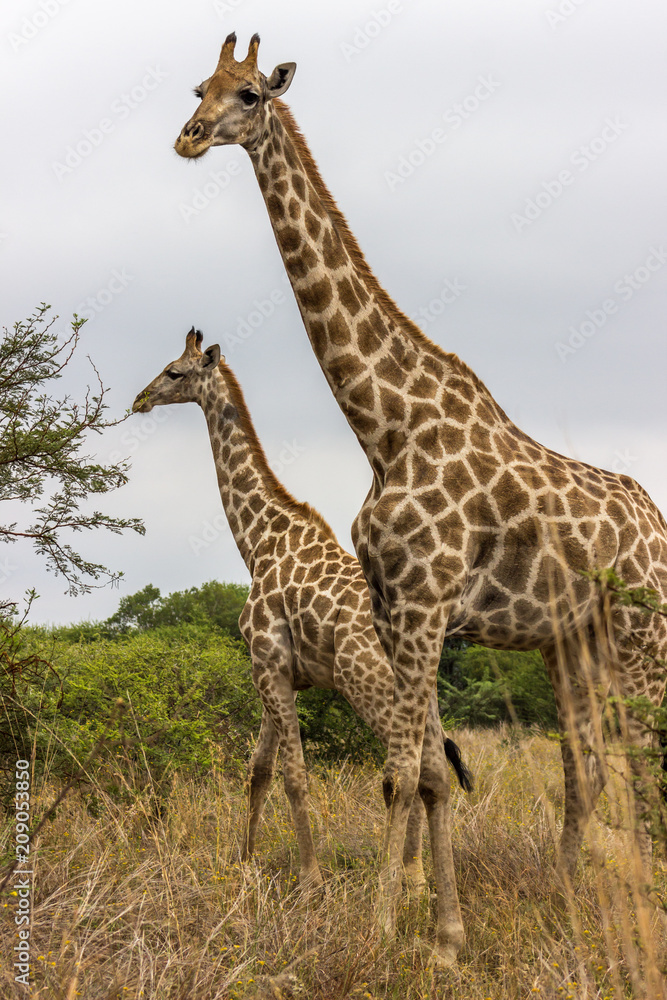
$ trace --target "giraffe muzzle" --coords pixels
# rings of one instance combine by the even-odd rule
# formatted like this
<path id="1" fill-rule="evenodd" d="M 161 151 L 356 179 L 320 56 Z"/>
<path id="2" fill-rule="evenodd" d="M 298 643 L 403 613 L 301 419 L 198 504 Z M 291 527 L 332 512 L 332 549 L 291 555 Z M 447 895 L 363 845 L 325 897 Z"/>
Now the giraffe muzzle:
<path id="1" fill-rule="evenodd" d="M 186 158 L 196 158 L 202 156 L 208 150 L 210 143 L 206 126 L 200 121 L 190 121 L 185 125 L 175 143 L 174 148 L 179 155 Z"/>
<path id="2" fill-rule="evenodd" d="M 153 405 L 148 398 L 146 391 L 144 389 L 144 392 L 140 393 L 135 399 L 132 405 L 132 413 L 147 413 L 151 411 L 153 407 Z"/>

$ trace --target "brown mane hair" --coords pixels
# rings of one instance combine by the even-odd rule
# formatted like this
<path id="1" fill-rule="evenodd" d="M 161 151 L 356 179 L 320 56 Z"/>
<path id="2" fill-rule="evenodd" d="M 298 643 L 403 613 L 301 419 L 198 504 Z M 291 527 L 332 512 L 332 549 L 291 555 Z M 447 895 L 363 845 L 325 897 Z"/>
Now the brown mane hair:
<path id="1" fill-rule="evenodd" d="M 299 128 L 289 107 L 277 97 L 273 102 L 279 119 L 293 143 L 306 171 L 308 177 L 329 214 L 340 237 L 356 268 L 375 298 L 393 319 L 401 325 L 415 340 L 441 354 L 446 353 L 430 340 L 416 324 L 402 312 L 393 299 L 381 285 L 371 269 L 344 215 L 341 211 L 322 178 L 317 165 L 304 136 Z"/>
<path id="2" fill-rule="evenodd" d="M 307 521 L 317 526 L 333 541 L 337 542 L 334 532 L 321 514 L 307 503 L 296 500 L 282 484 L 269 466 L 264 450 L 258 437 L 240 385 L 235 375 L 222 359 L 218 366 L 228 388 L 231 400 L 238 414 L 239 421 L 249 443 L 252 455 L 266 483 L 270 488 L 273 496 L 290 511 L 300 515 Z"/>
<path id="3" fill-rule="evenodd" d="M 292 142 L 310 180 L 333 222 L 334 226 L 357 270 L 373 297 L 393 320 L 398 323 L 415 343 L 464 373 L 477 387 L 488 393 L 486 387 L 470 368 L 453 353 L 447 352 L 425 335 L 421 329 L 399 307 L 379 282 L 369 265 L 347 221 L 323 180 L 318 167 L 305 138 L 294 118 L 290 108 L 277 97 L 273 102 L 279 119 Z"/>

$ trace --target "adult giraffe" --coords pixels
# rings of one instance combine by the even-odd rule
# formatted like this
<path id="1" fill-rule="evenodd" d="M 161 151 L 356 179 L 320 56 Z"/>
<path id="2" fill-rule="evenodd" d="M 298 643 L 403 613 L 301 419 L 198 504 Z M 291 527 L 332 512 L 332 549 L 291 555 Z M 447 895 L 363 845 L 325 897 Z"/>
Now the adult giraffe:
<path id="1" fill-rule="evenodd" d="M 257 68 L 258 36 L 254 34 L 244 61 L 234 59 L 235 34 L 225 40 L 215 72 L 194 91 L 202 101 L 174 144 L 182 157 L 201 157 L 212 145 L 241 144 L 250 156 L 310 341 L 333 393 L 367 455 L 374 474 L 373 485 L 352 529 L 355 547 L 370 588 L 374 623 L 393 662 L 395 691 L 392 731 L 383 784 L 387 807 L 386 864 L 380 878 L 383 922 L 390 932 L 394 926 L 402 850 L 410 804 L 418 783 L 421 741 L 443 639 L 449 631 L 495 649 L 541 649 L 557 697 L 565 781 L 565 814 L 560 846 L 561 867 L 571 877 L 588 819 L 606 779 L 598 698 L 611 688 L 623 695 L 647 695 L 655 705 L 662 699 L 666 678 L 656 659 L 667 656 L 667 621 L 617 606 L 607 615 L 599 592 L 579 571 L 612 565 L 629 585 L 648 585 L 667 600 L 667 525 L 650 498 L 634 481 L 555 454 L 516 428 L 473 372 L 462 361 L 433 344 L 398 308 L 374 276 L 326 186 L 288 108 L 279 99 L 293 80 L 295 63 L 279 64 L 267 79 Z M 454 926 L 449 937 L 437 940 L 440 957 L 449 962 L 462 942 Z M 435 784 L 418 786 L 428 810 L 446 793 Z M 628 718 L 629 736 L 641 745 L 650 739 L 636 720 Z M 645 866 L 650 860 L 650 839 L 644 826 L 637 833 Z"/>

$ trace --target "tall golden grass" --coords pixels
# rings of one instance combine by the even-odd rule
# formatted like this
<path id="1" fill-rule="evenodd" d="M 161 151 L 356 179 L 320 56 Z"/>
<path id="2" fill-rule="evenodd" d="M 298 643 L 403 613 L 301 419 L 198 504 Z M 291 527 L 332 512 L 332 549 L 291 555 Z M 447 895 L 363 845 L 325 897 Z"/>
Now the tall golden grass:
<path id="1" fill-rule="evenodd" d="M 256 858 L 246 865 L 239 861 L 245 814 L 245 791 L 219 768 L 204 785 L 176 778 L 168 798 L 160 802 L 145 785 L 121 808 L 97 789 L 98 816 L 90 815 L 83 793 L 72 792 L 34 842 L 34 882 L 31 993 L 13 982 L 12 951 L 16 942 L 13 897 L 5 895 L 0 938 L 3 956 L 0 985 L 2 998 L 113 1000 L 246 1000 L 264 998 L 464 998 L 468 1000 L 593 1000 L 655 1000 L 665 994 L 660 970 L 658 910 L 648 910 L 650 929 L 637 909 L 637 886 L 629 885 L 626 841 L 609 799 L 603 794 L 582 855 L 572 894 L 562 887 L 554 868 L 556 833 L 562 808 L 562 771 L 558 740 L 508 726 L 494 731 L 460 731 L 454 735 L 477 778 L 473 795 L 453 792 L 454 850 L 467 940 L 455 968 L 436 970 L 428 962 L 434 903 L 428 893 L 417 898 L 404 897 L 396 940 L 383 940 L 373 918 L 385 812 L 378 771 L 368 765 L 320 768 L 311 777 L 312 820 L 327 887 L 306 897 L 297 886 L 298 856 L 288 807 L 280 782 L 274 782 L 261 827 Z M 655 889 L 659 895 L 667 886 L 663 856 L 655 858 Z M 37 790 L 36 815 L 58 792 L 48 783 Z M 8 821 L 2 826 L 2 847 L 8 851 L 13 830 Z"/>

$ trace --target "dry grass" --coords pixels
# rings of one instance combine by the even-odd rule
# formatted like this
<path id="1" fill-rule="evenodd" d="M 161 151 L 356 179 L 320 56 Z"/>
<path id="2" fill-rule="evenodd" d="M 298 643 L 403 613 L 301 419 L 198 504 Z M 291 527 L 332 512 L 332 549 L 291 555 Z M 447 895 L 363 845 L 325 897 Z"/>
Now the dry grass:
<path id="1" fill-rule="evenodd" d="M 456 737 L 476 775 L 477 787 L 472 796 L 454 792 L 455 853 L 467 941 L 455 969 L 435 972 L 427 963 L 433 901 L 404 899 L 397 940 L 383 942 L 375 926 L 373 912 L 384 812 L 377 771 L 347 766 L 325 770 L 311 779 L 312 815 L 322 868 L 328 875 L 326 890 L 306 899 L 297 890 L 298 855 L 286 801 L 279 782 L 274 783 L 260 831 L 258 855 L 251 865 L 241 865 L 238 854 L 245 806 L 243 790 L 231 785 L 223 772 L 214 773 L 205 787 L 177 781 L 160 816 L 148 792 L 124 809 L 107 803 L 100 818 L 91 817 L 82 799 L 73 793 L 38 837 L 34 885 L 31 996 L 52 1000 L 140 1000 L 214 1000 L 262 998 L 464 998 L 468 1000 L 654 998 L 662 996 L 662 983 L 642 937 L 622 875 L 623 857 L 613 863 L 614 831 L 600 819 L 584 853 L 573 900 L 561 895 L 553 870 L 555 822 L 561 814 L 562 774 L 558 744 L 544 737 L 497 732 L 460 732 Z M 0 976 L 0 994 L 8 1000 L 28 995 L 26 988 L 14 984 L 10 958 L 15 941 L 12 897 L 6 897 L 1 937 L 4 960 Z M 661 859 L 656 859 L 656 884 L 663 888 L 667 881 Z M 4 827 L 3 842 L 7 845 L 12 829 Z M 607 862 L 595 861 L 603 846 Z M 44 805 L 55 790 L 44 790 Z"/>

